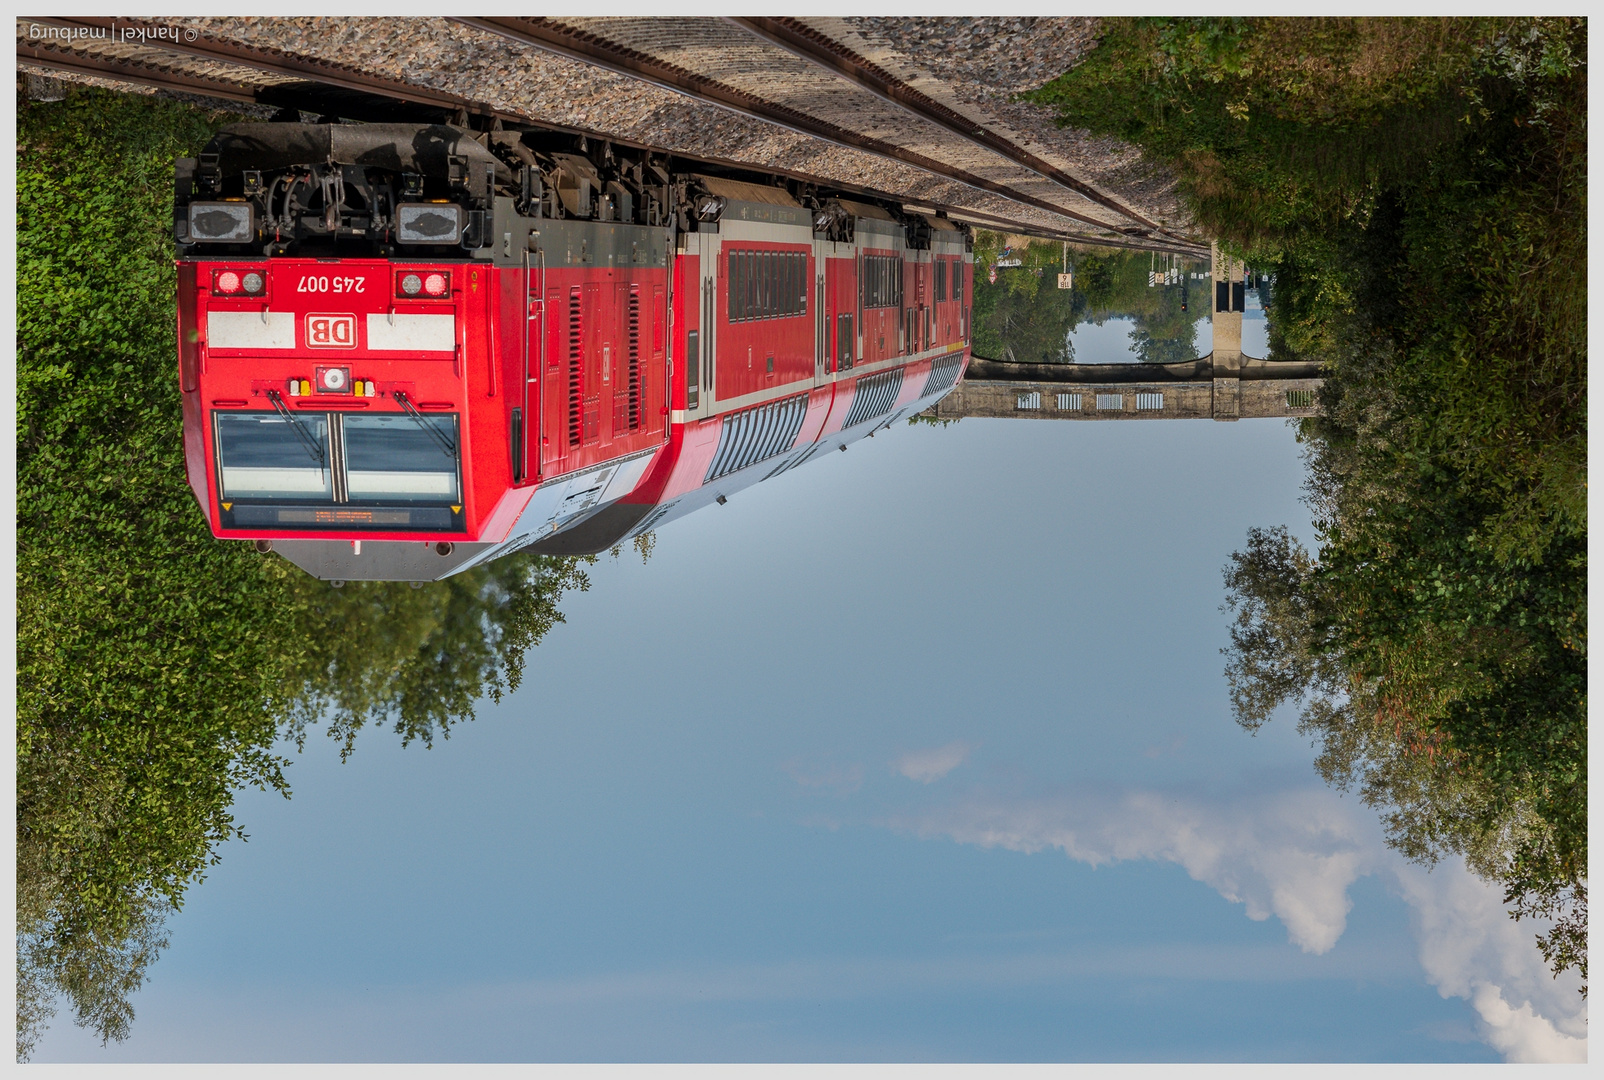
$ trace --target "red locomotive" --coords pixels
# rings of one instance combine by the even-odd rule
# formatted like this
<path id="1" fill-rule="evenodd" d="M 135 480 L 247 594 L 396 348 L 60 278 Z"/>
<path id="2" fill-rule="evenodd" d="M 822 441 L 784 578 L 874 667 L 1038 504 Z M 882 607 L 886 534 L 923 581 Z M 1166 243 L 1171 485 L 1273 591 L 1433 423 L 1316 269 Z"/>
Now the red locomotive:
<path id="1" fill-rule="evenodd" d="M 197 158 L 177 162 L 178 333 L 188 481 L 217 538 L 255 540 L 323 579 L 433 580 L 518 549 L 560 554 L 593 553 L 929 407 L 955 384 L 967 362 L 973 263 L 967 229 L 944 219 L 762 176 L 688 170 L 686 163 L 569 136 L 436 125 L 256 123 L 224 127 Z"/>

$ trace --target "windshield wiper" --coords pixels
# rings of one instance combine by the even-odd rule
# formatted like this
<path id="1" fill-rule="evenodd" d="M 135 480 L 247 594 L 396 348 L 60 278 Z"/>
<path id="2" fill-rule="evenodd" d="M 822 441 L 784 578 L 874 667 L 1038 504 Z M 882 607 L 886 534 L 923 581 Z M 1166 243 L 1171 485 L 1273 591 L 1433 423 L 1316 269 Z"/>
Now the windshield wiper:
<path id="1" fill-rule="evenodd" d="M 432 438 L 445 455 L 455 461 L 457 450 L 456 444 L 427 419 L 422 416 L 411 403 L 404 391 L 396 390 L 392 394 L 406 413 L 416 423 Z"/>
<path id="2" fill-rule="evenodd" d="M 266 392 L 269 400 L 279 415 L 291 425 L 292 429 L 310 455 L 320 468 L 326 468 L 326 460 L 323 447 L 300 420 L 285 405 L 278 390 L 271 389 Z"/>

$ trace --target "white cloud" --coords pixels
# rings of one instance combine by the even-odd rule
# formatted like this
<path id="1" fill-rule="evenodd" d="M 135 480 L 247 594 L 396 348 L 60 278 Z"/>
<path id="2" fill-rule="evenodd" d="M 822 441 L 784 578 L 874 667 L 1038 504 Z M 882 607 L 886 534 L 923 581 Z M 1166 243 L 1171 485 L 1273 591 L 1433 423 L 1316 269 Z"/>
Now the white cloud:
<path id="1" fill-rule="evenodd" d="M 861 762 L 844 764 L 832 761 L 806 761 L 797 757 L 781 763 L 781 767 L 802 789 L 818 792 L 828 792 L 838 796 L 843 796 L 856 792 L 862 786 L 864 771 Z"/>
<path id="2" fill-rule="evenodd" d="M 1498 987 L 1490 983 L 1477 983 L 1472 1001 L 1483 1023 L 1483 1038 L 1511 1062 L 1564 1063 L 1584 1063 L 1588 1060 L 1586 1038 L 1571 1037 L 1559 1032 L 1553 1022 L 1536 1014 L 1529 1002 L 1516 1009 L 1510 1008 Z"/>
<path id="3" fill-rule="evenodd" d="M 1409 863 L 1384 846 L 1378 823 L 1363 807 L 1328 790 L 1304 788 L 1220 803 L 1183 794 L 1148 791 L 1083 792 L 1044 799 L 970 798 L 941 809 L 887 821 L 890 826 L 927 836 L 946 835 L 957 842 L 1029 853 L 1057 847 L 1073 859 L 1095 866 L 1147 858 L 1175 863 L 1259 920 L 1275 915 L 1286 928 L 1289 941 L 1311 955 L 1330 951 L 1346 929 L 1349 886 L 1362 875 L 1377 874 L 1394 885 L 1411 907 L 1421 967 L 1442 995 L 1469 999 L 1479 1018 L 1479 1036 L 1511 1061 L 1586 1061 L 1586 1010 L 1576 978 L 1552 979 L 1532 939 L 1547 927 L 1535 922 L 1516 924 L 1505 911 L 1500 891 L 1470 874 L 1459 860 L 1445 861 L 1432 871 Z"/>
<path id="4" fill-rule="evenodd" d="M 894 771 L 912 780 L 927 784 L 942 778 L 967 759 L 973 747 L 961 740 L 940 747 L 909 752 L 894 760 L 891 764 Z"/>
<path id="5" fill-rule="evenodd" d="M 1181 864 L 1194 879 L 1209 884 L 1229 900 L 1244 904 L 1249 917 L 1261 921 L 1274 913 L 1287 928 L 1290 940 L 1308 953 L 1320 954 L 1330 950 L 1346 927 L 1348 885 L 1372 868 L 1364 823 L 1342 803 L 1320 791 L 1294 792 L 1226 807 L 1176 795 L 1136 791 L 1106 799 L 1065 797 L 1035 801 L 969 802 L 916 819 L 892 823 L 924 835 L 945 834 L 960 842 L 1032 852 L 1055 846 L 1074 859 L 1096 866 L 1131 859 L 1157 859 Z"/>
<path id="6" fill-rule="evenodd" d="M 1411 907 L 1422 967 L 1442 995 L 1469 998 L 1479 1017 L 1479 1036 L 1514 1062 L 1584 1062 L 1586 1058 L 1586 1011 L 1577 992 L 1581 981 L 1572 974 L 1555 980 L 1535 947 L 1534 937 L 1547 926 L 1531 922 L 1516 923 L 1507 915 L 1500 890 L 1478 879 L 1456 861 L 1428 870 L 1396 859 L 1389 869 L 1401 892 Z"/>

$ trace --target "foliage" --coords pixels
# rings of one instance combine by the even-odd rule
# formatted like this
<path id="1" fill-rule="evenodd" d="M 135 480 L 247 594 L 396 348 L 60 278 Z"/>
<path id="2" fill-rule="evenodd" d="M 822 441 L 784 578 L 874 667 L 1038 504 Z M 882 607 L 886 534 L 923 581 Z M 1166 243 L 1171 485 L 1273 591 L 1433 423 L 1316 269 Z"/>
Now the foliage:
<path id="1" fill-rule="evenodd" d="M 191 108 L 150 100 L 78 93 L 57 106 L 24 106 L 18 121 L 18 930 L 32 942 L 18 958 L 52 958 L 48 981 L 71 994 L 86 971 L 131 941 L 155 942 L 147 930 L 152 909 L 179 904 L 185 885 L 201 876 L 214 843 L 238 832 L 228 812 L 232 791 L 244 783 L 282 790 L 281 760 L 272 753 L 279 685 L 298 662 L 285 613 L 260 601 L 264 584 L 257 560 L 242 547 L 210 541 L 184 481 L 172 341 L 174 274 L 162 236 L 172 157 L 196 151 L 210 134 L 211 119 Z M 80 1019 L 114 1038 L 127 1020 L 90 994 L 75 999 Z"/>
<path id="2" fill-rule="evenodd" d="M 1106 19 L 1101 44 L 1077 67 L 1029 97 L 1057 107 L 1066 122 L 1126 139 L 1175 168 L 1189 202 L 1205 232 L 1253 248 L 1310 219 L 1334 226 L 1363 204 L 1364 189 L 1405 179 L 1440 148 L 1462 136 L 1463 84 L 1490 46 L 1517 22 L 1509 19 L 1351 18 Z"/>
<path id="3" fill-rule="evenodd" d="M 564 590 L 589 588 L 580 561 L 513 556 L 417 589 L 404 582 L 350 582 L 340 591 L 292 570 L 288 593 L 297 612 L 300 632 L 320 645 L 303 670 L 301 690 L 289 712 L 286 730 L 303 746 L 308 724 L 327 721 L 327 734 L 342 742 L 342 759 L 351 753 L 357 732 L 365 725 L 390 723 L 405 745 L 417 738 L 432 747 L 435 734 L 448 739 L 452 722 L 473 716 L 473 703 L 486 695 L 498 703 L 504 690 L 515 689 L 521 681 L 524 655 L 562 617 L 555 603 Z"/>
<path id="4" fill-rule="evenodd" d="M 276 744 L 324 718 L 347 754 L 364 722 L 392 722 L 405 741 L 431 738 L 473 715 L 473 701 L 518 686 L 524 653 L 561 617 L 556 605 L 563 590 L 588 586 L 580 562 L 514 557 L 422 589 L 377 583 L 334 591 L 276 558 L 212 539 L 185 481 L 175 360 L 175 278 L 168 241 L 172 159 L 194 154 L 226 116 L 158 98 L 76 89 L 60 103 L 18 105 L 18 692 L 17 825 L 18 1056 L 28 1055 L 62 994 L 71 1001 L 77 1021 L 105 1039 L 123 1039 L 133 1017 L 128 1001 L 166 941 L 163 922 L 212 863 L 220 841 L 244 835 L 229 812 L 234 791 L 247 784 L 289 794 Z"/>
<path id="5" fill-rule="evenodd" d="M 1580 20 L 1110 19 L 1098 50 L 1035 97 L 1058 106 L 1063 122 L 1132 140 L 1176 172 L 1201 224 L 1259 270 L 1274 273 L 1271 350 L 1323 361 L 1322 416 L 1302 423 L 1320 550 L 1311 557 L 1277 533 L 1254 532 L 1227 572 L 1228 604 L 1237 614 L 1229 672 L 1238 719 L 1252 729 L 1283 703 L 1301 702 L 1303 727 L 1321 740 L 1320 772 L 1334 783 L 1356 784 L 1383 813 L 1393 842 L 1413 859 L 1460 851 L 1479 872 L 1504 884 L 1513 915 L 1556 920 L 1539 944 L 1555 971 L 1586 968 L 1585 25 Z"/>

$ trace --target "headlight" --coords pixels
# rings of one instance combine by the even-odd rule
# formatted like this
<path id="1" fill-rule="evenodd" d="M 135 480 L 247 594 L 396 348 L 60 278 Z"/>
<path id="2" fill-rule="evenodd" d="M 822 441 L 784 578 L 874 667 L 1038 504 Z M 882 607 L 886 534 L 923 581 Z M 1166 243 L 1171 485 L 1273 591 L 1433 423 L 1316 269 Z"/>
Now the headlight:
<path id="1" fill-rule="evenodd" d="M 398 242 L 410 244 L 457 244 L 460 240 L 464 222 L 461 207 L 451 203 L 404 203 L 397 206 Z"/>
<path id="2" fill-rule="evenodd" d="M 253 210 L 250 204 L 242 202 L 198 203 L 189 204 L 188 211 L 189 237 L 192 242 L 248 243 L 255 235 Z"/>

